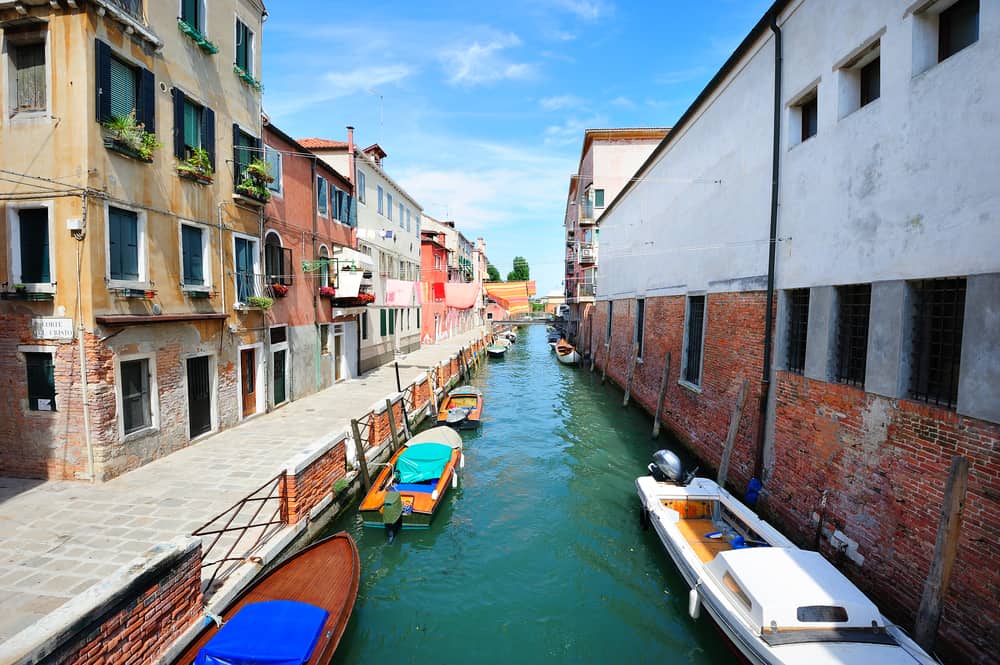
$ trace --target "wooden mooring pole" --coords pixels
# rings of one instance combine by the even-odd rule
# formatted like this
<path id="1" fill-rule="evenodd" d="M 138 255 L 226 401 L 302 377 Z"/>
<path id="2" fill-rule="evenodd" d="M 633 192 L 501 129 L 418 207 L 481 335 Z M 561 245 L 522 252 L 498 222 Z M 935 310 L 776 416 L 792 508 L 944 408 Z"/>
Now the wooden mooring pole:
<path id="1" fill-rule="evenodd" d="M 393 453 L 400 448 L 401 444 L 395 421 L 395 418 L 392 407 L 392 403 L 390 399 L 386 399 L 386 405 L 388 418 L 390 426 L 392 442 L 392 451 Z"/>
<path id="2" fill-rule="evenodd" d="M 625 390 L 622 406 L 627 407 L 630 400 L 631 386 L 634 375 L 638 357 L 638 345 L 636 340 L 634 338 L 632 345 L 632 350 L 630 362 L 627 375 Z"/>
<path id="3" fill-rule="evenodd" d="M 652 438 L 656 439 L 659 435 L 661 427 L 661 420 L 668 384 L 672 357 L 669 349 L 665 356 L 664 367 L 654 420 L 652 434 Z"/>
<path id="4" fill-rule="evenodd" d="M 968 482 L 968 460 L 961 456 L 953 456 L 949 476 L 946 482 L 941 516 L 938 528 L 932 562 L 924 587 L 914 629 L 914 640 L 928 652 L 933 652 L 935 644 L 944 600 L 949 583 L 950 576 L 957 550 L 962 515 Z"/>
<path id="5" fill-rule="evenodd" d="M 371 485 L 370 477 L 368 472 L 364 441 L 361 437 L 359 427 L 357 420 L 352 419 L 351 424 L 361 476 L 364 489 L 367 492 Z"/>
<path id="6" fill-rule="evenodd" d="M 604 344 L 605 354 L 605 363 L 602 369 L 601 383 L 604 384 L 606 380 L 607 370 L 608 366 L 610 362 L 610 346 L 611 342 L 610 339 Z"/>
<path id="7" fill-rule="evenodd" d="M 717 483 L 720 487 L 724 487 L 729 467 L 736 436 L 741 418 L 749 383 L 749 379 L 744 379 L 739 390 L 736 403 L 732 414 L 719 468 L 717 479 Z"/>

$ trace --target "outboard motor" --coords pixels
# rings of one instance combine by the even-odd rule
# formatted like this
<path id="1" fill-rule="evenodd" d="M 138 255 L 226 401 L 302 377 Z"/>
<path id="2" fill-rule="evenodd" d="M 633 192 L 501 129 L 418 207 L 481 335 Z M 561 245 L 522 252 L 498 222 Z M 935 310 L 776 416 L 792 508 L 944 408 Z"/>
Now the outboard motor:
<path id="1" fill-rule="evenodd" d="M 685 473 L 681 462 L 677 455 L 669 450 L 662 449 L 653 454 L 653 461 L 647 467 L 653 478 L 658 482 L 667 482 L 683 486 L 688 485 L 694 477 L 697 467 Z"/>

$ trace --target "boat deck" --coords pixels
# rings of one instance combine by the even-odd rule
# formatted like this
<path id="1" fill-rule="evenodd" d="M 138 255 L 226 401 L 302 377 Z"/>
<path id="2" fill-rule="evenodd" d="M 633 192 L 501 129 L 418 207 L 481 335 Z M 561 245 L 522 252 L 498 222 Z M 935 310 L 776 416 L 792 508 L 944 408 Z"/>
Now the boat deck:
<path id="1" fill-rule="evenodd" d="M 720 531 L 711 519 L 693 519 L 689 518 L 677 520 L 676 526 L 686 541 L 705 564 L 712 561 L 718 553 L 732 549 L 730 542 L 725 538 L 706 538 L 706 534 Z"/>

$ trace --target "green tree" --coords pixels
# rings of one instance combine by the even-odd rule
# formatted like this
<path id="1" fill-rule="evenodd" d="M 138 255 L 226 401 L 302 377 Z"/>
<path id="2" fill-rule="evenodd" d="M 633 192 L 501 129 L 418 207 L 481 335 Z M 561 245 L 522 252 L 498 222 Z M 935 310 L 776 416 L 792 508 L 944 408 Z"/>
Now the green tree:
<path id="1" fill-rule="evenodd" d="M 513 260 L 513 270 L 508 274 L 507 281 L 525 281 L 529 280 L 530 272 L 529 266 L 527 260 L 521 256 L 516 256 Z"/>
<path id="2" fill-rule="evenodd" d="M 497 282 L 502 281 L 498 269 L 492 264 L 488 264 L 487 267 L 488 277 L 489 281 L 493 281 Z"/>

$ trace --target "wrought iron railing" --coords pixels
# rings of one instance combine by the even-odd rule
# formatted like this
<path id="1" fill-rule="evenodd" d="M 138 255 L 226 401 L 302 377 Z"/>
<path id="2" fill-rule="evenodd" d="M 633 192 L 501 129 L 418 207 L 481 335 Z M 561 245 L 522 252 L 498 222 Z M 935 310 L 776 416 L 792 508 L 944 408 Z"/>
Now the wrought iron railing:
<path id="1" fill-rule="evenodd" d="M 595 284 L 592 282 L 584 282 L 577 285 L 577 297 L 595 297 Z"/>
<path id="2" fill-rule="evenodd" d="M 267 297 L 274 297 L 265 286 L 264 276 L 262 274 L 247 272 L 238 272 L 235 274 L 237 302 L 243 305 L 248 306 L 252 304 L 252 298 Z"/>
<path id="3" fill-rule="evenodd" d="M 202 580 L 210 568 L 211 573 L 204 585 L 205 594 L 212 592 L 216 583 L 220 584 L 243 563 L 248 560 L 273 536 L 288 522 L 285 513 L 285 472 L 283 471 L 234 505 L 194 531 L 192 535 L 202 537 Z"/>

